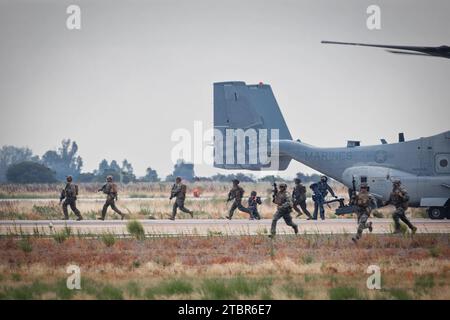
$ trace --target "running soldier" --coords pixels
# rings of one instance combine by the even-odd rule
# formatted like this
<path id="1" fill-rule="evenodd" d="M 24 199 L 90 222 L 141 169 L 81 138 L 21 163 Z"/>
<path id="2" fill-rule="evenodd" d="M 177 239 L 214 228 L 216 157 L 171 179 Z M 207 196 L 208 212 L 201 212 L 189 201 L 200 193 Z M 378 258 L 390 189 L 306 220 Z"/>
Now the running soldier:
<path id="1" fill-rule="evenodd" d="M 364 229 L 368 228 L 371 233 L 373 229 L 372 226 L 372 222 L 367 222 L 370 215 L 371 209 L 371 204 L 373 203 L 373 199 L 368 192 L 368 187 L 366 183 L 361 183 L 360 190 L 359 194 L 354 194 L 351 199 L 350 204 L 354 206 L 356 211 L 358 227 L 356 236 L 351 239 L 356 243 L 361 237 Z"/>
<path id="2" fill-rule="evenodd" d="M 67 176 L 66 179 L 67 182 L 65 188 L 61 191 L 60 200 L 60 205 L 62 202 L 62 207 L 64 215 L 64 220 L 68 220 L 69 219 L 68 208 L 66 207 L 70 206 L 71 209 L 77 217 L 77 221 L 79 221 L 83 220 L 83 219 L 80 212 L 77 208 L 76 206 L 76 202 L 78 194 L 78 186 L 72 183 L 73 179 L 72 176 Z"/>
<path id="3" fill-rule="evenodd" d="M 118 200 L 118 194 L 117 185 L 113 182 L 113 178 L 112 176 L 108 176 L 106 180 L 107 182 L 103 187 L 98 190 L 98 192 L 102 192 L 107 195 L 106 201 L 103 207 L 102 212 L 102 216 L 97 219 L 100 220 L 105 220 L 106 215 L 108 207 L 110 206 L 112 210 L 119 214 L 121 216 L 121 220 L 123 220 L 125 216 L 116 206 L 114 202 Z"/>
<path id="4" fill-rule="evenodd" d="M 393 214 L 393 218 L 395 225 L 395 229 L 394 233 L 401 233 L 400 224 L 399 220 L 402 220 L 411 230 L 413 234 L 417 231 L 417 228 L 410 222 L 405 213 L 408 208 L 409 195 L 405 189 L 401 187 L 401 181 L 396 179 L 393 183 L 393 189 L 387 202 L 385 202 L 385 205 L 391 204 L 394 205 L 396 210 Z"/>
<path id="5" fill-rule="evenodd" d="M 244 212 L 248 213 L 252 218 L 252 211 L 249 209 L 245 208 L 242 204 L 242 200 L 244 193 L 245 192 L 243 188 L 239 186 L 239 180 L 235 179 L 231 182 L 233 182 L 233 186 L 231 190 L 229 191 L 228 196 L 227 203 L 232 200 L 234 200 L 232 205 L 226 218 L 227 219 L 231 220 L 235 210 L 238 209 L 243 212 Z"/>
<path id="6" fill-rule="evenodd" d="M 295 234 L 299 233 L 298 232 L 298 226 L 293 222 L 291 217 L 292 207 L 291 203 L 290 198 L 287 192 L 287 186 L 284 182 L 279 185 L 279 191 L 275 195 L 273 201 L 277 206 L 277 210 L 273 217 L 272 221 L 271 230 L 271 235 L 268 236 L 274 239 L 276 232 L 276 226 L 279 219 L 283 218 L 286 224 L 294 229 Z"/>
<path id="7" fill-rule="evenodd" d="M 253 191 L 252 190 L 251 195 L 248 199 L 248 209 L 251 210 L 252 214 L 252 216 L 250 217 L 250 221 L 251 220 L 255 219 L 260 220 L 260 217 L 257 206 L 262 204 L 261 198 L 258 196 L 256 191 Z"/>
<path id="8" fill-rule="evenodd" d="M 185 207 L 184 204 L 185 201 L 187 188 L 185 184 L 181 183 L 182 181 L 181 177 L 177 177 L 176 179 L 176 183 L 172 186 L 170 198 L 168 199 L 176 198 L 176 199 L 173 205 L 172 216 L 168 219 L 173 220 L 175 220 L 175 217 L 177 213 L 178 208 L 182 211 L 190 214 L 193 219 L 193 211 L 190 210 Z"/>
<path id="9" fill-rule="evenodd" d="M 295 184 L 292 194 L 293 209 L 297 212 L 297 217 L 298 217 L 302 216 L 302 210 L 308 218 L 307 217 L 308 220 L 312 219 L 312 217 L 310 213 L 307 209 L 306 202 L 306 187 L 301 183 L 301 179 L 297 178 L 293 180 Z M 300 206 L 301 210 L 297 207 Z"/>

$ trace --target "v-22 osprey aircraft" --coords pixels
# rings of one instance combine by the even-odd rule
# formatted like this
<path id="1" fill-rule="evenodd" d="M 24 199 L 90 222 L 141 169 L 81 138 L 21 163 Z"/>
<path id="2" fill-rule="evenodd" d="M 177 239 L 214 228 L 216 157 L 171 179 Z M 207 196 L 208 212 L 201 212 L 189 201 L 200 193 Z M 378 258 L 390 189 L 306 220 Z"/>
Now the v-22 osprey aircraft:
<path id="1" fill-rule="evenodd" d="M 428 213 L 431 219 L 442 219 L 450 216 L 450 131 L 405 142 L 403 133 L 399 133 L 399 140 L 395 143 L 388 143 L 382 138 L 380 145 L 362 146 L 359 141 L 348 141 L 347 146 L 342 148 L 325 148 L 315 147 L 298 140 L 293 140 L 273 93 L 270 85 L 262 84 L 249 85 L 240 81 L 214 83 L 214 128 L 225 136 L 226 129 L 278 129 L 279 162 L 277 170 L 286 170 L 292 158 L 342 183 L 348 188 L 352 188 L 352 180 L 355 179 L 357 190 L 364 181 L 369 185 L 370 193 L 376 198 L 378 206 L 382 206 L 383 201 L 387 200 L 392 190 L 392 182 L 395 178 L 400 180 L 409 193 L 411 207 L 428 207 Z M 262 170 L 268 165 L 260 163 L 226 163 L 215 158 L 214 167 L 230 169 Z M 226 158 L 225 144 L 215 144 L 215 154 L 220 151 Z M 233 157 L 237 157 L 238 148 L 231 148 Z M 268 142 L 273 143 L 274 139 L 269 136 Z M 247 156 L 249 150 L 245 148 Z"/>

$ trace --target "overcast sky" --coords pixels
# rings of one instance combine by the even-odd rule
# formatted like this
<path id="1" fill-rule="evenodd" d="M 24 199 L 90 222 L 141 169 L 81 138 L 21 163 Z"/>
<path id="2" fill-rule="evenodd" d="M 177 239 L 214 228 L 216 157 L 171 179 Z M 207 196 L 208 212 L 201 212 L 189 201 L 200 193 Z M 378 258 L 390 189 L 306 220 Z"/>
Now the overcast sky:
<path id="1" fill-rule="evenodd" d="M 404 131 L 407 139 L 436 134 L 450 129 L 450 60 L 446 59 L 391 54 L 381 49 L 324 45 L 319 41 L 329 40 L 412 45 L 450 45 L 450 1 L 363 1 L 280 1 L 206 0 L 172 1 L 168 0 L 130 1 L 0 0 L 0 145 L 28 146 L 37 154 L 56 148 L 63 138 L 71 138 L 79 144 L 79 153 L 85 161 L 84 171 L 94 170 L 103 158 L 121 160 L 126 158 L 133 164 L 138 175 L 144 174 L 146 167 L 151 166 L 164 176 L 172 171 L 171 150 L 175 144 L 171 139 L 171 133 L 178 128 L 193 130 L 194 120 L 203 121 L 205 128 L 212 128 L 212 83 L 217 81 L 240 80 L 253 84 L 262 81 L 271 85 L 293 137 L 317 146 L 345 146 L 346 140 L 359 139 L 364 144 L 378 144 L 381 137 L 394 142 L 399 131 Z M 381 30 L 369 31 L 366 26 L 366 9 L 371 3 L 381 6 Z M 81 30 L 66 29 L 66 7 L 77 3 L 81 8 Z M 209 175 L 219 171 L 207 165 L 196 166 L 197 175 Z M 284 175 L 293 175 L 300 170 L 312 171 L 293 161 Z"/>

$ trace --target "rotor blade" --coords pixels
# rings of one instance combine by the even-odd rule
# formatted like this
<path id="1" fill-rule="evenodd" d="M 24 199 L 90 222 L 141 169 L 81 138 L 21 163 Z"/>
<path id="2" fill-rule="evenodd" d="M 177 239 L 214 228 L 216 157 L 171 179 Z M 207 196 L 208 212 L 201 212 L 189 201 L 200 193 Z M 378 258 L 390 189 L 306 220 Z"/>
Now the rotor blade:
<path id="1" fill-rule="evenodd" d="M 423 53 L 415 52 L 407 52 L 391 50 L 385 50 L 388 52 L 396 54 L 414 55 L 424 56 L 431 57 L 432 57 L 431 55 Z"/>
<path id="2" fill-rule="evenodd" d="M 392 49 L 409 50 L 414 51 L 418 50 L 419 51 L 430 49 L 433 49 L 434 47 L 413 46 L 406 46 L 386 45 L 370 44 L 358 43 L 346 42 L 326 41 L 321 41 L 321 43 L 326 44 L 331 44 L 350 45 L 359 46 L 374 47 Z"/>

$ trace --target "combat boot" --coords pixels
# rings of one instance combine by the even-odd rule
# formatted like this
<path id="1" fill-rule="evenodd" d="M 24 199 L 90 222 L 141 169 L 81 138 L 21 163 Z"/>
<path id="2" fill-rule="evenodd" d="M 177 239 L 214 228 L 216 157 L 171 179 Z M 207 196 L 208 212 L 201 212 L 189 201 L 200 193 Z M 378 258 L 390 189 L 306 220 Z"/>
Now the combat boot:
<path id="1" fill-rule="evenodd" d="M 358 238 L 354 237 L 352 237 L 352 241 L 356 244 L 358 240 Z"/>
<path id="2" fill-rule="evenodd" d="M 227 215 L 225 218 L 229 220 L 233 219 L 232 218 L 231 216 Z"/>
<path id="3" fill-rule="evenodd" d="M 176 219 L 174 218 L 176 217 L 173 216 L 169 217 L 169 219 L 170 220 L 174 221 Z"/>
<path id="4" fill-rule="evenodd" d="M 297 225 L 293 227 L 295 234 L 298 234 L 298 226 Z"/>
<path id="5" fill-rule="evenodd" d="M 373 231 L 372 222 L 368 222 L 368 228 L 369 232 L 372 232 Z"/>
<path id="6" fill-rule="evenodd" d="M 96 219 L 104 221 L 106 219 L 103 217 L 99 217 Z"/>
<path id="7" fill-rule="evenodd" d="M 194 219 L 194 213 L 195 212 L 191 211 L 189 213 L 192 219 L 193 217 Z"/>
<path id="8" fill-rule="evenodd" d="M 392 233 L 395 234 L 402 234 L 402 233 L 401 229 L 397 229 Z"/>
<path id="9" fill-rule="evenodd" d="M 80 216 L 76 219 L 76 221 L 80 221 L 84 219 Z"/>

